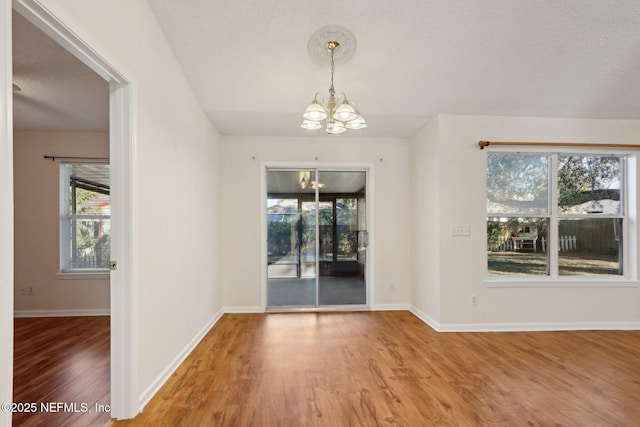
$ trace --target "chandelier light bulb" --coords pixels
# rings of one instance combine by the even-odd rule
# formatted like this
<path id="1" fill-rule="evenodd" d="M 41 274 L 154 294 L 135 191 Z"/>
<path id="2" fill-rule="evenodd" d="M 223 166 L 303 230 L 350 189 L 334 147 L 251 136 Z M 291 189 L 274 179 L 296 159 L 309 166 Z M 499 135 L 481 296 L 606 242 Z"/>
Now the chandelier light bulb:
<path id="1" fill-rule="evenodd" d="M 302 128 L 309 130 L 316 130 L 321 128 L 322 124 L 318 121 L 311 120 L 305 119 L 301 125 Z"/>
<path id="2" fill-rule="evenodd" d="M 356 119 L 358 115 L 352 106 L 347 99 L 345 94 L 344 99 L 340 105 L 336 110 L 333 116 L 334 119 L 344 122 L 347 122 Z"/>
<path id="3" fill-rule="evenodd" d="M 335 135 L 344 133 L 347 129 L 344 124 L 340 121 L 333 121 L 329 122 L 328 120 L 326 128 L 326 132 L 330 134 Z"/>
<path id="4" fill-rule="evenodd" d="M 354 130 L 358 130 L 363 129 L 367 127 L 367 124 L 363 117 L 359 115 L 356 118 L 346 123 L 345 126 L 347 129 Z"/>
<path id="5" fill-rule="evenodd" d="M 307 108 L 303 116 L 307 120 L 314 121 L 318 121 L 325 120 L 327 116 L 327 111 L 318 100 L 319 93 L 317 93 L 311 103 Z"/>

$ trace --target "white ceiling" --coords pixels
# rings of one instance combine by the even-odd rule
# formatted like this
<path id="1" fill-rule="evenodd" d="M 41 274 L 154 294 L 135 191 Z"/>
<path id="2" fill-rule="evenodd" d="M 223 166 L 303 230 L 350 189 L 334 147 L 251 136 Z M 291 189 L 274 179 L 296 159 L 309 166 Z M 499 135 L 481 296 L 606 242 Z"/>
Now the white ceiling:
<path id="1" fill-rule="evenodd" d="M 310 135 L 299 127 L 302 112 L 318 90 L 327 96 L 330 76 L 329 66 L 318 65 L 307 54 L 307 40 L 318 29 L 330 24 L 347 27 L 358 41 L 355 55 L 349 62 L 336 64 L 335 87 L 357 103 L 370 128 L 347 133 L 353 136 L 409 137 L 437 113 L 465 114 L 640 119 L 640 0 L 333 0 L 285 0 L 266 2 L 251 0 L 148 0 L 200 103 L 221 133 L 231 135 Z M 19 48 L 16 52 L 15 78 L 25 91 L 15 97 L 27 97 L 30 66 L 58 71 L 51 79 L 57 84 L 71 71 L 61 66 L 38 65 L 35 59 L 54 61 L 62 58 L 40 58 L 44 50 L 36 41 L 26 44 L 34 64 L 25 61 L 25 69 L 19 69 Z M 59 95 L 80 106 L 92 99 L 91 90 L 64 89 Z M 56 95 L 38 88 L 44 99 L 37 99 L 33 107 L 44 111 L 62 105 Z M 83 78 L 72 78 L 76 84 L 87 83 Z M 311 134 L 323 136 L 322 130 Z"/>

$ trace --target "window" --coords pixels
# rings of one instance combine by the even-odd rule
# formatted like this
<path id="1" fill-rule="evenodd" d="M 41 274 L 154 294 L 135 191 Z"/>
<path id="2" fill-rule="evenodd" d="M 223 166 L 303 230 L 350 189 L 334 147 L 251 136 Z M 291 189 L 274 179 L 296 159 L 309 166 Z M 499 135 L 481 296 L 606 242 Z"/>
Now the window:
<path id="1" fill-rule="evenodd" d="M 624 229 L 626 225 L 625 202 L 626 157 L 615 155 L 584 154 L 487 153 L 487 234 L 488 270 L 490 275 L 541 276 L 559 277 L 570 276 L 624 276 Z"/>
<path id="2" fill-rule="evenodd" d="M 60 164 L 60 267 L 62 272 L 80 272 L 108 270 L 110 255 L 110 169 L 108 164 L 84 163 Z"/>

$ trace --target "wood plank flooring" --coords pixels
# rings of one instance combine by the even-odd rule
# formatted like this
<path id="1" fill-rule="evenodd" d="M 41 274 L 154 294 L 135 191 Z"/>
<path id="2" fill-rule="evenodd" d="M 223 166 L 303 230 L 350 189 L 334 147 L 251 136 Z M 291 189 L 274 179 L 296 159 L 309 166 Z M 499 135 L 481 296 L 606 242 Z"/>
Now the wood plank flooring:
<path id="1" fill-rule="evenodd" d="M 436 333 L 409 312 L 344 312 L 338 313 L 255 314 L 226 314 L 221 319 L 139 415 L 132 420 L 116 422 L 116 426 L 526 426 L 640 426 L 640 331 L 596 331 L 517 333 Z"/>
<path id="2" fill-rule="evenodd" d="M 110 401 L 110 317 L 98 316 L 86 317 L 30 318 L 15 318 L 14 335 L 14 403 L 35 403 L 37 410 L 33 412 L 17 412 L 13 414 L 13 426 L 105 426 L 111 423 L 110 412 L 96 412 L 95 404 L 108 405 Z M 68 405 L 58 407 L 58 402 Z"/>

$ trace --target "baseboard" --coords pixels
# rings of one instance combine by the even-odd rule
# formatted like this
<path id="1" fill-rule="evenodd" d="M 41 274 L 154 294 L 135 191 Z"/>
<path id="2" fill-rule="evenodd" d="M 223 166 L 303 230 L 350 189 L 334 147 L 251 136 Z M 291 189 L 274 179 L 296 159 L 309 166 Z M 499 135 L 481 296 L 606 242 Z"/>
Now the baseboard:
<path id="1" fill-rule="evenodd" d="M 265 311 L 264 309 L 258 306 L 227 306 L 223 308 L 224 313 L 231 313 L 235 314 L 242 313 L 264 313 Z"/>
<path id="2" fill-rule="evenodd" d="M 411 307 L 407 304 L 375 304 L 377 305 L 373 306 L 372 311 L 408 311 Z"/>
<path id="3" fill-rule="evenodd" d="M 14 310 L 14 318 L 23 318 L 46 317 L 70 317 L 93 316 L 110 316 L 110 309 L 72 309 L 68 310 Z"/>
<path id="4" fill-rule="evenodd" d="M 151 384 L 150 386 L 145 389 L 139 398 L 139 412 L 141 412 L 148 403 L 164 384 L 180 365 L 188 356 L 210 330 L 224 314 L 224 310 L 222 309 L 216 313 L 186 346 Z"/>
<path id="5" fill-rule="evenodd" d="M 593 330 L 640 330 L 640 322 L 564 322 L 550 323 L 536 322 L 534 323 L 505 323 L 483 324 L 441 324 L 438 332 L 532 332 L 555 331 L 570 331 Z"/>
<path id="6" fill-rule="evenodd" d="M 263 313 L 266 311 L 260 307 L 254 306 L 228 306 L 224 308 L 224 313 L 232 313 L 236 314 L 243 313 Z M 377 304 L 370 310 L 375 311 L 405 311 L 409 310 L 409 304 Z"/>
<path id="7" fill-rule="evenodd" d="M 489 323 L 467 324 L 439 323 L 414 306 L 410 306 L 410 311 L 417 317 L 437 332 L 526 332 L 559 331 L 600 330 L 640 330 L 640 322 L 540 322 L 518 323 Z"/>
<path id="8" fill-rule="evenodd" d="M 438 332 L 440 331 L 440 324 L 432 318 L 414 306 L 411 305 L 409 308 L 409 311 L 433 329 Z"/>

